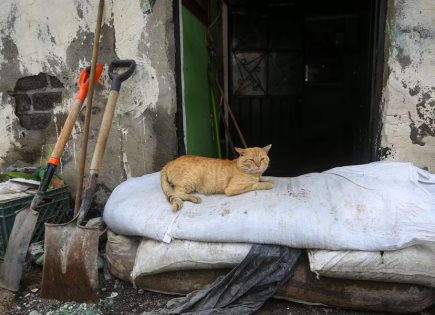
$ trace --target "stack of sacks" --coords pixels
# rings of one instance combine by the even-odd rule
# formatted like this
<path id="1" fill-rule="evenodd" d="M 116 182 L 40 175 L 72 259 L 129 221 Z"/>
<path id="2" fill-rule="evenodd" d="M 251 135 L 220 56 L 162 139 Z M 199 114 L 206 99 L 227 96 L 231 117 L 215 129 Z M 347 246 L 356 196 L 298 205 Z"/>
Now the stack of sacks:
<path id="1" fill-rule="evenodd" d="M 435 288 L 435 244 L 428 244 L 426 245 L 416 245 L 404 249 L 393 251 L 368 252 L 358 251 L 338 251 L 316 250 L 308 250 L 310 266 L 311 271 L 321 276 L 359 280 L 382 281 L 404 283 L 417 284 Z"/>
<path id="2" fill-rule="evenodd" d="M 144 238 L 119 235 L 109 230 L 106 251 L 106 256 L 110 272 L 118 278 L 132 283 L 137 287 L 152 291 L 170 294 L 187 294 L 193 291 L 203 288 L 243 260 L 250 248 L 250 244 L 218 243 L 212 243 L 176 240 L 169 244 Z M 417 285 L 385 282 L 376 274 L 380 281 L 356 281 L 316 276 L 311 270 L 305 254 L 300 260 L 291 279 L 277 291 L 273 297 L 302 303 L 322 305 L 360 310 L 370 310 L 403 313 L 419 312 L 435 303 L 435 289 Z"/>
<path id="3" fill-rule="evenodd" d="M 201 205 L 186 203 L 180 213 L 173 214 L 160 189 L 158 173 L 128 180 L 115 189 L 105 207 L 104 218 L 110 229 L 107 248 L 107 254 L 110 270 L 116 276 L 144 288 L 171 293 L 186 293 L 209 283 L 219 274 L 241 262 L 251 247 L 250 243 L 270 243 L 307 249 L 308 259 L 303 259 L 289 283 L 277 295 L 292 300 L 365 310 L 412 312 L 420 311 L 435 302 L 435 176 L 408 163 L 379 162 L 365 165 L 338 168 L 319 174 L 309 174 L 295 178 L 272 178 L 276 185 L 272 191 L 253 192 L 230 198 L 223 196 L 205 196 Z M 179 288 L 174 290 L 176 281 L 181 281 Z"/>
<path id="4" fill-rule="evenodd" d="M 169 244 L 145 238 L 121 236 L 109 231 L 108 243 L 107 248 L 110 253 L 111 265 L 117 265 L 116 270 L 121 270 L 124 278 L 128 277 L 133 283 L 137 277 L 173 271 L 205 269 L 229 269 L 240 263 L 245 257 L 251 248 L 251 244 L 237 243 L 215 243 L 175 240 Z M 350 279 L 417 284 L 435 288 L 435 244 L 413 246 L 401 250 L 380 252 L 346 251 L 308 250 L 309 269 L 317 275 L 326 277 Z"/>
<path id="5" fill-rule="evenodd" d="M 435 288 L 435 242 L 428 242 L 393 251 L 343 251 L 313 250 L 308 250 L 308 254 L 311 271 L 321 276 L 359 280 L 384 281 L 391 282 L 417 284 Z M 423 189 L 431 196 L 435 196 L 435 176 L 424 170 L 415 168 L 418 178 L 416 182 Z M 410 213 L 418 210 L 410 208 Z"/>

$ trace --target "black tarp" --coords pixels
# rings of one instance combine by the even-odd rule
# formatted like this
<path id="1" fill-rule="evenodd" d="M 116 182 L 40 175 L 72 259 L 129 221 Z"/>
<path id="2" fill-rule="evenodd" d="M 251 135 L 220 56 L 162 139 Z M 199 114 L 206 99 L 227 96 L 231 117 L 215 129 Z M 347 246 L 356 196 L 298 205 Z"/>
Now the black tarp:
<path id="1" fill-rule="evenodd" d="M 207 287 L 197 291 L 192 292 L 184 297 L 174 298 L 167 303 L 166 308 L 155 311 L 142 313 L 143 315 L 172 314 L 181 314 L 214 315 L 222 314 L 229 315 L 239 315 L 250 314 L 259 309 L 276 291 L 281 286 L 290 278 L 301 254 L 301 250 L 277 245 L 263 245 L 255 244 L 242 262 L 231 270 L 227 275 L 218 278 L 211 284 Z"/>

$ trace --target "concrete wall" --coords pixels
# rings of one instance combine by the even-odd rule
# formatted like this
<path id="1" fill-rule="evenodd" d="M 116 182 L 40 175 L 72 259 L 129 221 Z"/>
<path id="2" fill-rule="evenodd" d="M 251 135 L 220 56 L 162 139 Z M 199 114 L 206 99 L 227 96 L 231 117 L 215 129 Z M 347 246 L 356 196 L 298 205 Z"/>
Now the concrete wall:
<path id="1" fill-rule="evenodd" d="M 431 172 L 435 172 L 435 49 L 435 0 L 390 0 L 389 4 L 386 30 L 387 48 L 386 80 L 383 95 L 383 101 L 384 111 L 382 137 L 382 158 L 414 162 L 417 166 L 428 168 Z"/>
<path id="2" fill-rule="evenodd" d="M 1 0 L 0 8 L 0 166 L 44 166 L 64 122 L 76 91 L 76 83 L 82 68 L 90 64 L 97 12 L 98 0 L 89 1 L 75 0 Z M 97 200 L 103 202 L 109 193 L 116 185 L 130 176 L 137 176 L 157 170 L 177 154 L 177 141 L 175 125 L 175 114 L 176 110 L 174 33 L 172 1 L 166 0 L 150 1 L 146 0 L 114 1 L 106 0 L 100 46 L 99 62 L 107 64 L 114 59 L 135 59 L 137 66 L 135 73 L 122 87 L 103 164 Z M 72 138 L 68 143 L 60 168 L 60 174 L 71 187 L 75 188 L 80 152 L 80 143 L 84 120 L 84 110 L 74 128 Z M 88 155 L 88 167 L 92 155 L 110 86 L 106 66 L 102 78 L 95 91 Z M 57 93 L 43 108 L 35 103 L 44 94 Z M 31 86 L 23 93 L 20 89 L 23 81 L 30 80 Z M 46 82 L 46 86 L 35 86 L 36 82 Z M 22 117 L 30 119 L 31 123 L 24 123 Z"/>

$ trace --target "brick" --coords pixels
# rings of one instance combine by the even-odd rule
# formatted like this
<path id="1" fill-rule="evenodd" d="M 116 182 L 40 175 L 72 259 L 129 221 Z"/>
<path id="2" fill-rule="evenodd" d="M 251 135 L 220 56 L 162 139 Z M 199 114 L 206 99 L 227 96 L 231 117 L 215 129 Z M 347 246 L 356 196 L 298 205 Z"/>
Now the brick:
<path id="1" fill-rule="evenodd" d="M 25 91 L 44 88 L 48 86 L 47 76 L 43 73 L 40 73 L 36 76 L 31 76 L 20 78 L 17 82 L 15 87 L 15 91 Z"/>
<path id="2" fill-rule="evenodd" d="M 18 113 L 26 112 L 30 110 L 31 108 L 31 101 L 30 97 L 26 94 L 17 94 L 13 97 L 15 97 L 15 102 L 16 104 L 15 111 Z"/>
<path id="3" fill-rule="evenodd" d="M 54 76 L 48 75 L 50 82 L 52 88 L 63 88 L 63 84 L 61 82 L 58 78 Z"/>
<path id="4" fill-rule="evenodd" d="M 33 130 L 44 129 L 48 127 L 51 121 L 51 113 L 32 113 L 28 114 L 21 114 L 17 115 L 19 118 L 20 124 L 25 128 L 29 130 Z"/>
<path id="5" fill-rule="evenodd" d="M 36 93 L 32 95 L 32 102 L 34 110 L 40 110 L 42 111 L 47 110 L 51 110 L 54 106 L 55 103 L 60 103 L 62 100 L 62 96 L 61 92 L 45 92 L 43 93 Z"/>

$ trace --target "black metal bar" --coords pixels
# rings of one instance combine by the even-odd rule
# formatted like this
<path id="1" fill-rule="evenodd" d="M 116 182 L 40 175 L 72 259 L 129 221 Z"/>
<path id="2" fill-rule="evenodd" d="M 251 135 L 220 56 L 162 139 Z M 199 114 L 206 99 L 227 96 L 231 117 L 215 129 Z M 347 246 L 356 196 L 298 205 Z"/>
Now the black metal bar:
<path id="1" fill-rule="evenodd" d="M 387 0 L 374 0 L 373 21 L 374 30 L 372 43 L 373 43 L 371 63 L 371 75 L 372 79 L 370 89 L 370 109 L 369 132 L 369 154 L 370 161 L 375 161 L 380 159 L 380 147 L 382 124 L 382 117 L 383 109 L 381 105 L 381 101 L 384 78 L 384 54 L 385 30 L 387 11 Z"/>
<path id="2" fill-rule="evenodd" d="M 173 1 L 173 17 L 174 23 L 175 45 L 175 68 L 176 90 L 176 100 L 177 104 L 176 123 L 177 134 L 178 144 L 178 154 L 182 155 L 186 153 L 184 138 L 184 127 L 183 100 L 182 79 L 182 75 L 181 34 L 181 29 L 180 25 L 181 21 L 180 16 L 180 0 L 175 0 L 177 1 Z"/>

